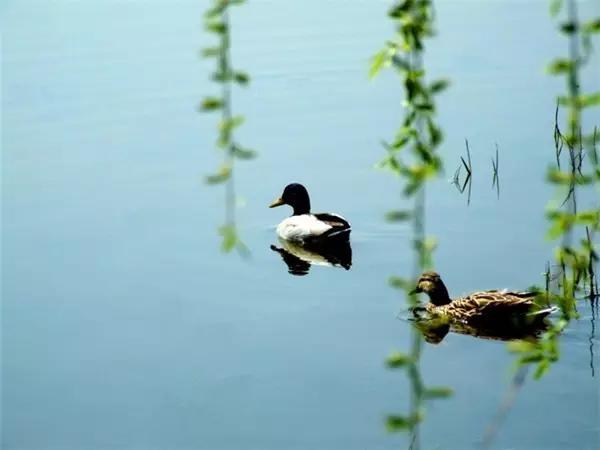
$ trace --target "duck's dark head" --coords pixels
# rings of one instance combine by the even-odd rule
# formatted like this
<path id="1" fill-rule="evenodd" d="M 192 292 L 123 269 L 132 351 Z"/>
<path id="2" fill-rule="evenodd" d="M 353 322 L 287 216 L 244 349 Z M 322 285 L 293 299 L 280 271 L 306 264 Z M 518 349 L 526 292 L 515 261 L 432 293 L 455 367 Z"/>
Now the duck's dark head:
<path id="1" fill-rule="evenodd" d="M 293 215 L 309 214 L 310 210 L 310 201 L 308 192 L 304 186 L 298 183 L 293 183 L 286 186 L 281 196 L 271 203 L 269 206 L 271 208 L 286 204 L 292 207 L 294 211 Z"/>
<path id="2" fill-rule="evenodd" d="M 448 304 L 451 301 L 447 290 L 439 274 L 433 271 L 429 271 L 423 273 L 418 280 L 416 287 L 411 293 L 425 293 L 429 296 L 431 303 L 437 306 Z"/>

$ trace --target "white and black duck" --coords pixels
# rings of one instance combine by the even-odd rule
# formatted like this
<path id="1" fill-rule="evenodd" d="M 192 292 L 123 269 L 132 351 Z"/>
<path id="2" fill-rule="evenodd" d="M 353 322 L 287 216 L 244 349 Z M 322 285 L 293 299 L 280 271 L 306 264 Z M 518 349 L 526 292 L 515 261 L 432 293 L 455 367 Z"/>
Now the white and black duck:
<path id="1" fill-rule="evenodd" d="M 293 208 L 293 215 L 285 219 L 277 226 L 277 233 L 280 238 L 299 243 L 315 245 L 326 244 L 334 240 L 348 240 L 351 227 L 346 219 L 336 214 L 330 213 L 311 213 L 311 206 L 308 192 L 302 184 L 293 183 L 286 186 L 281 196 L 271 203 L 269 207 L 271 208 L 286 204 Z"/>

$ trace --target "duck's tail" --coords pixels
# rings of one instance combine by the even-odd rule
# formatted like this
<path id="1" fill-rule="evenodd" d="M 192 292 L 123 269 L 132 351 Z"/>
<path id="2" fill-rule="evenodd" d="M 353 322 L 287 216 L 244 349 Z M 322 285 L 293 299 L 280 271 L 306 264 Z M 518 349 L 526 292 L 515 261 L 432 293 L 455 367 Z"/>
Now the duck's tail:
<path id="1" fill-rule="evenodd" d="M 532 312 L 526 315 L 529 317 L 536 317 L 542 318 L 547 316 L 552 313 L 556 312 L 560 309 L 559 308 L 555 306 L 549 306 L 549 307 Z"/>

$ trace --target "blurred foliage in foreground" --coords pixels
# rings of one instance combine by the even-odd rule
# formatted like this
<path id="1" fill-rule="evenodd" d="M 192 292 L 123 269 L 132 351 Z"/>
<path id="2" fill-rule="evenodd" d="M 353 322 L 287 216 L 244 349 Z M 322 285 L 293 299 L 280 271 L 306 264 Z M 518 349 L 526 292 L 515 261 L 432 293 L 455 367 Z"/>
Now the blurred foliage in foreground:
<path id="1" fill-rule="evenodd" d="M 242 254 L 247 254 L 248 250 L 239 237 L 235 219 L 236 200 L 233 171 L 235 159 L 247 160 L 255 157 L 255 152 L 240 145 L 235 138 L 235 131 L 244 121 L 244 116 L 232 114 L 232 85 L 247 86 L 250 80 L 249 75 L 244 72 L 233 68 L 230 54 L 231 40 L 230 11 L 231 7 L 242 4 L 246 0 L 214 0 L 204 15 L 204 24 L 206 31 L 216 36 L 218 41 L 215 46 L 207 47 L 202 50 L 202 57 L 216 59 L 216 68 L 212 75 L 212 80 L 222 86 L 220 95 L 206 97 L 201 101 L 200 110 L 207 112 L 219 112 L 220 116 L 216 146 L 225 152 L 223 162 L 216 172 L 206 177 L 206 182 L 210 184 L 218 184 L 225 183 L 225 201 L 226 207 L 225 222 L 219 229 L 219 233 L 222 237 L 222 250 L 228 252 L 235 248 Z"/>
<path id="2" fill-rule="evenodd" d="M 391 221 L 411 221 L 413 230 L 413 244 L 416 254 L 414 271 L 411 278 L 394 277 L 390 282 L 404 291 L 410 306 L 416 306 L 417 298 L 409 293 L 414 287 L 421 272 L 432 266 L 432 253 L 435 247 L 435 239 L 425 236 L 425 189 L 427 181 L 440 174 L 442 169 L 442 162 L 436 150 L 443 140 L 442 132 L 435 120 L 435 96 L 448 86 L 448 80 L 427 81 L 423 60 L 425 39 L 433 35 L 434 14 L 432 0 L 404 0 L 395 3 L 387 13 L 395 25 L 396 33 L 373 58 L 369 76 L 374 77 L 382 68 L 392 67 L 399 76 L 404 90 L 404 118 L 392 140 L 381 142 L 387 154 L 378 166 L 389 170 L 403 181 L 403 196 L 415 200 L 412 210 L 399 210 L 388 212 L 387 219 Z M 411 434 L 411 449 L 419 448 L 418 424 L 425 418 L 425 400 L 452 396 L 452 389 L 445 387 L 426 387 L 420 371 L 420 360 L 423 337 L 419 331 L 413 327 L 410 353 L 395 352 L 387 358 L 387 366 L 392 369 L 401 368 L 406 370 L 410 383 L 411 400 L 408 413 L 390 415 L 387 419 L 388 429 L 392 431 L 408 430 Z"/>
<path id="3" fill-rule="evenodd" d="M 600 192 L 600 164 L 596 147 L 599 136 L 596 126 L 590 134 L 582 129 L 582 117 L 585 110 L 600 105 L 600 92 L 588 93 L 581 92 L 581 72 L 588 63 L 592 50 L 592 36 L 600 32 L 600 18 L 594 18 L 584 23 L 579 18 L 576 0 L 552 0 L 550 13 L 559 21 L 557 30 L 567 38 L 568 56 L 554 59 L 547 67 L 548 73 L 555 76 L 565 76 L 567 92 L 558 98 L 558 104 L 567 108 L 567 127 L 564 134 L 559 125 L 559 105 L 556 110 L 554 132 L 556 165 L 548 169 L 547 181 L 557 187 L 558 197 L 550 203 L 547 213 L 549 224 L 548 239 L 561 241 L 554 258 L 560 268 L 559 280 L 560 292 L 551 293 L 547 281 L 545 292 L 540 293 L 540 301 L 555 303 L 560 308 L 561 316 L 538 342 L 517 342 L 510 344 L 509 348 L 518 355 L 518 365 L 535 364 L 534 378 L 540 378 L 560 355 L 558 338 L 571 319 L 577 316 L 576 300 L 587 296 L 593 302 L 598 294 L 594 268 L 599 258 L 594 247 L 594 234 L 600 230 L 600 204 L 584 210 L 578 209 L 578 195 L 584 190 L 588 190 Z"/>

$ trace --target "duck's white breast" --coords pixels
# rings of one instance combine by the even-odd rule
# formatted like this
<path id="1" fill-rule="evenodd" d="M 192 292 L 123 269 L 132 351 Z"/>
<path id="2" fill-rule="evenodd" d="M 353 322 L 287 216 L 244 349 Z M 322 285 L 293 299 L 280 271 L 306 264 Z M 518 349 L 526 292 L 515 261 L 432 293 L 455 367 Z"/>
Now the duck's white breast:
<path id="1" fill-rule="evenodd" d="M 302 241 L 308 238 L 318 236 L 332 228 L 331 226 L 319 220 L 315 216 L 308 214 L 304 214 L 290 217 L 282 221 L 277 227 L 277 234 L 284 239 L 294 241 Z"/>

